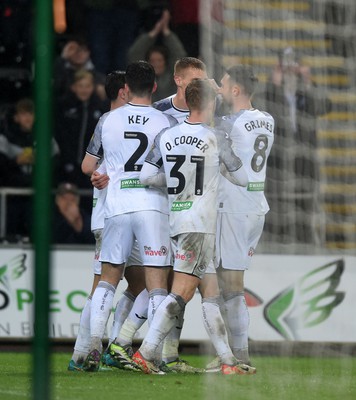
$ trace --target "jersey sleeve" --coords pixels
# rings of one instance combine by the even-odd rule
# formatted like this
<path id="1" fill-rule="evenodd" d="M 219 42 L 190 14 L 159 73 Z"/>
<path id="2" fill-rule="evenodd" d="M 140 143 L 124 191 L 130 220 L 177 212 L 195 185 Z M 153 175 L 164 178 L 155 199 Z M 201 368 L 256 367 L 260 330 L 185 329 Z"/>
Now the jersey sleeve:
<path id="1" fill-rule="evenodd" d="M 102 136 L 102 131 L 104 122 L 106 119 L 109 113 L 105 113 L 99 120 L 95 128 L 94 133 L 91 138 L 87 148 L 86 153 L 99 159 L 103 157 Z"/>
<path id="2" fill-rule="evenodd" d="M 180 123 L 178 121 L 176 118 L 169 114 L 165 114 L 165 115 L 167 118 L 170 125 L 170 127 L 172 127 Z"/>
<path id="3" fill-rule="evenodd" d="M 247 173 L 244 168 L 241 159 L 236 155 L 232 149 L 232 144 L 231 140 L 226 132 L 220 129 L 215 131 L 219 152 L 220 161 L 226 168 L 226 174 L 222 174 L 233 183 L 242 186 L 247 186 L 248 182 L 248 177 Z M 230 173 L 230 177 L 226 175 Z"/>
<path id="4" fill-rule="evenodd" d="M 162 135 L 166 129 L 164 129 L 155 137 L 154 143 L 151 149 L 146 158 L 140 173 L 140 180 L 142 184 L 147 185 L 161 187 L 166 184 L 166 180 L 164 172 L 160 171 L 163 163 L 161 154 L 160 149 L 160 142 Z"/>
<path id="5" fill-rule="evenodd" d="M 160 150 L 160 144 L 161 138 L 163 134 L 168 128 L 165 128 L 155 137 L 153 146 L 147 155 L 145 161 L 159 168 L 163 165 L 162 156 Z"/>
<path id="6" fill-rule="evenodd" d="M 166 180 L 165 173 L 161 171 L 154 165 L 147 162 L 145 162 L 141 170 L 140 175 L 140 182 L 144 185 L 159 187 L 162 187 L 166 185 Z"/>
<path id="7" fill-rule="evenodd" d="M 236 156 L 232 149 L 232 144 L 231 140 L 226 132 L 220 129 L 215 131 L 219 153 L 220 161 L 224 163 L 228 171 L 233 171 L 237 170 L 242 167 L 242 162 L 240 158 Z"/>

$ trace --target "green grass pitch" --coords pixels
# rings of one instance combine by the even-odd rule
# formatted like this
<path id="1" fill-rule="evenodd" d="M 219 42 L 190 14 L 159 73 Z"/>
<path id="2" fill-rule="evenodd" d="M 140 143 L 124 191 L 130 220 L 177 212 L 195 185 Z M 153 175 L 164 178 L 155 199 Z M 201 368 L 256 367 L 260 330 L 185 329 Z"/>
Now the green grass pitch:
<path id="1" fill-rule="evenodd" d="M 231 400 L 235 399 L 250 400 L 327 400 L 332 399 L 351 400 L 356 399 L 356 358 L 346 357 L 335 358 L 265 357 L 254 357 L 253 361 L 257 368 L 257 374 L 253 376 L 224 376 L 217 374 L 190 375 L 186 374 L 171 374 L 162 376 L 146 375 L 139 373 L 116 370 L 94 373 L 68 372 L 67 367 L 70 357 L 70 353 L 56 353 L 51 356 L 51 400 L 124 400 L 128 399 L 161 400 L 216 400 Z M 31 354 L 2 352 L 0 356 L 0 400 L 17 400 L 32 399 L 31 383 L 32 379 Z M 196 366 L 203 367 L 211 358 L 200 356 L 185 355 L 184 358 Z"/>

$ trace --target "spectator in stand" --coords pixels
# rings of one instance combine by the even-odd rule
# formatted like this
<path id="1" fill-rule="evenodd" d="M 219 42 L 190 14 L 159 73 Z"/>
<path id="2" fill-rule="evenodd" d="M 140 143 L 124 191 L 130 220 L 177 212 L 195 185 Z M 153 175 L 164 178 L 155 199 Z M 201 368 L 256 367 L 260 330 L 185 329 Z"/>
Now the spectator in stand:
<path id="1" fill-rule="evenodd" d="M 94 64 L 99 71 L 105 75 L 113 70 L 125 70 L 127 63 L 127 53 L 129 48 L 137 36 L 137 32 L 140 12 L 137 0 L 83 0 L 86 6 L 86 10 L 88 35 L 88 41 Z"/>
<path id="2" fill-rule="evenodd" d="M 14 113 L 9 112 L 6 130 L 0 136 L 0 152 L 6 159 L 6 170 L 1 170 L 1 181 L 4 186 L 26 187 L 30 187 L 32 182 L 32 168 L 34 160 L 34 153 L 33 148 L 34 144 L 33 131 L 33 126 L 35 118 L 34 109 L 34 105 L 31 99 L 23 98 L 16 103 Z"/>
<path id="3" fill-rule="evenodd" d="M 170 0 L 172 19 L 172 28 L 183 44 L 186 51 L 189 56 L 199 58 L 200 54 L 199 43 L 200 45 L 199 5 L 200 0 Z"/>
<path id="4" fill-rule="evenodd" d="M 80 196 L 76 185 L 69 183 L 61 183 L 58 187 L 56 192 L 55 201 L 56 208 L 54 214 L 53 243 L 60 244 L 95 244 L 94 236 L 91 230 L 91 216 L 85 210 L 80 207 Z"/>
<path id="5" fill-rule="evenodd" d="M 94 77 L 96 91 L 98 95 L 102 100 L 106 99 L 104 84 L 105 86 L 105 75 L 101 74 L 95 67 L 90 57 L 90 51 L 86 42 L 80 39 L 76 39 L 74 40 L 70 40 L 65 44 L 59 57 L 55 60 L 54 69 L 54 87 L 56 95 L 60 97 L 67 95 L 71 88 L 71 86 L 75 73 L 80 70 L 86 70 L 92 72 Z"/>
<path id="6" fill-rule="evenodd" d="M 319 173 L 319 168 L 316 155 L 317 141 L 316 133 L 317 129 L 317 117 L 330 111 L 331 102 L 328 98 L 320 95 L 312 81 L 311 69 L 301 63 L 298 56 L 293 48 L 288 47 L 279 53 L 279 58 L 273 69 L 270 80 L 267 84 L 264 96 L 256 96 L 256 101 L 264 97 L 267 103 L 262 107 L 273 116 L 276 122 L 275 141 L 269 161 L 269 171 L 267 183 L 267 196 L 271 204 L 271 221 L 275 221 L 276 217 L 272 214 L 278 210 L 278 225 L 269 222 L 269 218 L 266 219 L 266 229 L 270 235 L 277 234 L 273 239 L 287 241 L 291 240 L 306 243 L 313 243 L 317 241 L 316 233 L 312 226 L 313 220 L 311 215 L 307 218 L 297 218 L 294 225 L 291 221 L 287 205 L 292 201 L 294 210 L 301 215 L 306 215 L 316 209 L 317 205 Z"/>
<path id="7" fill-rule="evenodd" d="M 35 151 L 33 131 L 33 127 L 35 119 L 35 113 L 33 101 L 28 98 L 23 98 L 16 102 L 13 113 L 10 109 L 7 117 L 8 121 L 4 126 L 5 131 L 0 133 L 0 185 L 4 186 L 24 188 L 28 188 L 32 186 L 32 179 L 33 165 L 35 161 Z M 31 201 L 29 196 L 13 196 L 8 203 L 7 226 L 7 232 L 10 236 L 15 235 L 29 236 L 30 232 L 30 205 Z M 59 151 L 57 143 L 53 139 L 52 148 L 53 160 L 55 167 L 58 160 Z"/>
<path id="8" fill-rule="evenodd" d="M 183 45 L 175 34 L 169 29 L 170 14 L 168 10 L 163 10 L 161 17 L 151 30 L 147 33 L 141 34 L 133 44 L 129 51 L 129 61 L 132 62 L 144 59 L 153 66 L 156 75 L 157 89 L 153 94 L 152 98 L 153 102 L 169 96 L 175 93 L 176 87 L 173 77 L 174 64 L 176 60 L 186 55 Z"/>
<path id="9" fill-rule="evenodd" d="M 84 70 L 78 70 L 74 76 L 74 81 L 71 86 L 71 91 L 59 101 L 56 118 L 56 137 L 61 153 L 61 164 L 60 172 L 61 180 L 74 183 L 81 188 L 92 188 L 90 179 L 81 173 L 81 163 L 90 139 L 95 129 L 97 123 L 102 114 L 108 110 L 108 105 L 98 97 L 95 92 L 94 77 L 91 72 Z"/>

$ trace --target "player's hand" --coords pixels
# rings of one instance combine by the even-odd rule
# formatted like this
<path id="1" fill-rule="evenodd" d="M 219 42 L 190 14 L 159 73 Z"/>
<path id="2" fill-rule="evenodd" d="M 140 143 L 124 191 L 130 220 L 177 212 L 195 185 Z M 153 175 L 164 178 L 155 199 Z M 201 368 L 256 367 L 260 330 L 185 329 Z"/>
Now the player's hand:
<path id="1" fill-rule="evenodd" d="M 109 176 L 106 174 L 101 174 L 97 171 L 94 171 L 92 175 L 91 176 L 91 181 L 94 187 L 100 190 L 105 189 L 103 188 L 107 187 L 109 180 Z"/>

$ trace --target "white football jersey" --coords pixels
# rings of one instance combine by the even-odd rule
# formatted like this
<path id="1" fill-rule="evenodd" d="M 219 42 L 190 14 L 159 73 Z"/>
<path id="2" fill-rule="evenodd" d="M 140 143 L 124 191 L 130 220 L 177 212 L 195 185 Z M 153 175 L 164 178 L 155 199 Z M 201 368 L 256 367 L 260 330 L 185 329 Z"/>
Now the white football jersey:
<path id="1" fill-rule="evenodd" d="M 180 123 L 184 122 L 189 114 L 189 110 L 185 110 L 175 107 L 173 103 L 173 99 L 175 95 L 173 95 L 153 103 L 153 107 L 163 112 L 164 113 L 172 116 Z"/>
<path id="2" fill-rule="evenodd" d="M 93 205 L 91 219 L 91 229 L 92 231 L 104 228 L 105 210 L 105 199 L 106 201 L 107 188 L 102 189 L 100 190 L 94 187 L 93 190 Z M 105 161 L 103 159 L 97 171 L 102 174 L 106 173 Z"/>
<path id="3" fill-rule="evenodd" d="M 105 206 L 105 218 L 125 213 L 147 210 L 154 210 L 169 214 L 166 194 L 160 189 L 148 187 L 141 184 L 139 180 L 139 174 L 145 159 L 153 144 L 155 138 L 160 131 L 176 124 L 176 120 L 149 106 L 128 103 L 124 106 L 110 112 L 102 125 L 102 143 L 107 173 L 109 177 Z"/>
<path id="4" fill-rule="evenodd" d="M 104 225 L 104 210 L 106 194 L 106 188 L 102 190 L 96 189 L 94 186 L 93 191 L 93 205 L 91 217 L 91 230 L 103 229 Z M 103 115 L 98 122 L 95 129 L 87 148 L 86 153 L 98 159 L 98 162 L 103 159 L 103 150 L 101 141 L 102 135 L 102 129 L 103 123 L 109 114 L 110 112 Z"/>
<path id="5" fill-rule="evenodd" d="M 219 204 L 219 211 L 223 212 L 238 213 L 245 213 L 249 212 L 262 214 L 266 214 L 270 208 L 264 194 L 267 161 L 274 139 L 274 118 L 268 113 L 254 109 L 252 110 L 243 110 L 235 114 L 223 117 L 216 122 L 216 125 L 227 133 L 232 142 L 232 148 L 235 153 L 241 160 L 247 173 L 249 182 L 246 188 L 234 185 L 225 178 L 220 181 L 218 202 Z"/>
<path id="6" fill-rule="evenodd" d="M 230 147 L 220 146 L 220 140 L 226 140 L 225 135 L 221 137 L 211 128 L 201 123 L 190 123 L 186 121 L 161 133 L 155 140 L 155 147 L 145 160 L 159 168 L 163 162 L 166 177 L 170 211 L 170 232 L 171 238 L 182 233 L 195 232 L 215 234 L 216 230 L 217 198 L 217 192 L 220 173 L 220 159 L 224 160 L 227 156 L 235 161 L 229 163 L 233 165 L 233 170 L 239 169 L 242 165 L 240 160 L 234 156 Z"/>

